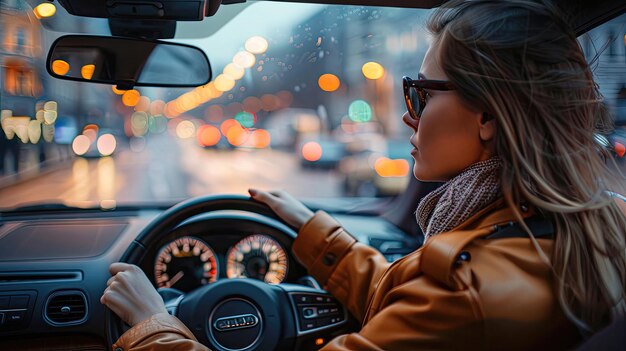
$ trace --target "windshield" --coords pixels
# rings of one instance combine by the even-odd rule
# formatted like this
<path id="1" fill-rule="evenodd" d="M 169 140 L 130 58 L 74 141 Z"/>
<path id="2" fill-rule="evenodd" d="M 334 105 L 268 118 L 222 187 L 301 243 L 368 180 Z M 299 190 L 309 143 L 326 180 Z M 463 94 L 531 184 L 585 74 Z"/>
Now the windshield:
<path id="1" fill-rule="evenodd" d="M 145 88 L 123 91 L 109 85 L 80 83 L 51 78 L 45 69 L 45 59 L 51 43 L 64 33 L 109 33 L 105 19 L 73 18 L 62 9 L 46 17 L 22 0 L 0 1 L 0 37 L 2 134 L 0 138 L 0 208 L 8 209 L 30 204 L 64 203 L 69 205 L 113 207 L 123 204 L 170 203 L 198 195 L 231 193 L 247 195 L 247 188 L 284 189 L 299 197 L 393 197 L 406 189 L 412 169 L 408 129 L 403 126 L 400 118 L 405 111 L 401 80 L 404 75 L 416 78 L 429 41 L 424 24 L 431 10 L 262 2 L 224 6 L 223 19 L 220 12 L 193 27 L 181 25 L 174 41 L 200 47 L 207 55 L 212 65 L 213 81 L 195 89 Z M 625 16 L 620 16 L 580 40 L 590 60 L 596 53 L 602 54 L 595 71 L 608 103 L 620 121 L 626 121 L 624 113 L 625 56 L 626 38 L 624 31 Z M 89 75 L 89 67 L 84 66 L 80 74 Z"/>

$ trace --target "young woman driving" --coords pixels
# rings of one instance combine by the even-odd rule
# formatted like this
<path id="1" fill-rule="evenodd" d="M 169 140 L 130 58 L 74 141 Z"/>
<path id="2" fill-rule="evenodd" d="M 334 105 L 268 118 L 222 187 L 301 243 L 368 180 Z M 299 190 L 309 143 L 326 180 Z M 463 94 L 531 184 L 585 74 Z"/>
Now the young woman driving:
<path id="1" fill-rule="evenodd" d="M 249 191 L 253 199 L 268 204 L 285 221 L 300 229 L 292 251 L 309 272 L 363 324 L 359 332 L 339 336 L 325 346 L 325 350 L 509 349 L 565 349 L 576 345 L 584 334 L 593 332 L 625 314 L 626 260 L 624 202 L 614 196 L 621 179 L 607 165 L 608 152 L 597 144 L 594 134 L 609 132 L 612 123 L 574 33 L 555 7 L 545 2 L 488 0 L 459 2 L 438 9 L 427 24 L 433 38 L 417 79 L 403 78 L 407 110 L 402 119 L 412 132 L 414 176 L 421 181 L 445 181 L 444 185 L 420 200 L 415 216 L 426 238 L 424 246 L 390 265 L 378 251 L 358 242 L 324 211 L 314 213 L 285 192 Z M 182 323 L 166 313 L 159 295 L 139 268 L 117 262 L 111 266 L 112 279 L 100 300 L 133 327 L 115 343 L 124 349 L 204 349 Z"/>

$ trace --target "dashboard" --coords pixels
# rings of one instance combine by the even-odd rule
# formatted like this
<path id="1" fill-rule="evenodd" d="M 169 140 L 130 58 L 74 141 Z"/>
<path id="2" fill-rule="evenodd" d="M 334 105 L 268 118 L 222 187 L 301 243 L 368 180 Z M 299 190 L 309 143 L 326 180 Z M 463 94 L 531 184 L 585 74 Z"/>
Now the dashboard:
<path id="1" fill-rule="evenodd" d="M 0 224 L 0 349 L 41 349 L 41 345 L 59 344 L 66 348 L 76 344 L 89 345 L 91 350 L 107 350 L 106 310 L 99 300 L 110 276 L 108 269 L 110 264 L 119 260 L 129 248 L 136 244 L 136 238 L 163 211 L 155 209 L 119 210 L 106 212 L 90 210 L 36 212 L 2 216 Z M 187 293 L 200 286 L 238 279 L 265 281 L 271 284 L 288 283 L 315 288 L 320 287 L 290 252 L 296 233 L 260 215 L 216 211 L 195 216 L 166 231 L 160 233 L 143 246 L 139 265 L 156 287 L 168 287 Z M 377 248 L 390 262 L 415 249 L 419 242 L 380 217 L 334 214 L 335 218 L 360 241 Z M 55 310 L 74 302 L 81 307 L 66 315 Z"/>

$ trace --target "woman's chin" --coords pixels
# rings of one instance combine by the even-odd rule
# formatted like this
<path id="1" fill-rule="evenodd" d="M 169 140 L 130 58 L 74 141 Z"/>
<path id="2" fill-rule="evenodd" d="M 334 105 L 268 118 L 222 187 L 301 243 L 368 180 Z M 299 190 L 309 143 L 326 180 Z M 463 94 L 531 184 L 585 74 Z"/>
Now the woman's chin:
<path id="1" fill-rule="evenodd" d="M 413 168 L 413 175 L 418 181 L 425 182 L 439 182 L 443 181 L 440 176 L 438 176 L 427 170 L 423 167 L 419 167 L 416 163 Z"/>
<path id="2" fill-rule="evenodd" d="M 428 172 L 427 172 L 416 164 L 415 164 L 413 168 L 413 176 L 418 180 L 423 182 L 427 182 L 432 181 L 429 176 Z"/>

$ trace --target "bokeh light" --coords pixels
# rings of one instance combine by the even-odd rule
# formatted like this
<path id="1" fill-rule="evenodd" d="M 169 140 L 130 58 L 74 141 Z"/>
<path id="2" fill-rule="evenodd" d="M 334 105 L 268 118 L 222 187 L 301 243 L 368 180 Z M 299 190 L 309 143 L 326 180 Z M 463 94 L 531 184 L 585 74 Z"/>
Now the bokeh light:
<path id="1" fill-rule="evenodd" d="M 290 106 L 293 101 L 293 95 L 288 91 L 280 91 L 275 95 L 279 98 L 281 107 L 286 108 Z"/>
<path id="2" fill-rule="evenodd" d="M 46 2 L 47 3 L 42 3 L 36 6 L 33 10 L 34 14 L 39 19 L 45 18 L 53 16 L 56 12 L 56 8 L 54 4 Z"/>
<path id="3" fill-rule="evenodd" d="M 228 119 L 223 122 L 222 122 L 220 126 L 220 130 L 224 136 L 227 136 L 230 129 L 231 128 L 235 126 L 241 126 L 238 124 L 240 123 L 233 119 Z"/>
<path id="4" fill-rule="evenodd" d="M 44 103 L 43 108 L 45 110 L 52 110 L 57 111 L 58 105 L 56 101 L 48 101 Z"/>
<path id="5" fill-rule="evenodd" d="M 340 81 L 338 77 L 332 74 L 324 74 L 319 77 L 318 82 L 319 87 L 323 90 L 328 92 L 332 92 L 337 90 L 340 86 Z"/>
<path id="6" fill-rule="evenodd" d="M 175 101 L 171 101 L 167 103 L 166 104 L 163 110 L 163 112 L 164 116 L 171 119 L 177 117 L 180 113 L 175 106 Z"/>
<path id="7" fill-rule="evenodd" d="M 86 131 L 91 130 L 92 130 L 96 132 L 100 129 L 99 128 L 96 124 L 88 124 L 83 127 L 83 135 Z M 94 140 L 95 142 L 95 139 Z"/>
<path id="8" fill-rule="evenodd" d="M 44 141 L 48 142 L 52 142 L 54 139 L 55 128 L 54 125 L 52 125 L 42 124 L 42 134 Z"/>
<path id="9" fill-rule="evenodd" d="M 196 129 L 195 125 L 191 121 L 185 120 L 179 123 L 176 127 L 176 134 L 179 138 L 183 139 L 187 139 L 192 137 L 195 135 Z"/>
<path id="10" fill-rule="evenodd" d="M 56 120 L 58 115 L 56 110 L 44 110 L 44 114 L 43 115 L 44 119 L 44 123 L 49 125 L 54 124 Z"/>
<path id="11" fill-rule="evenodd" d="M 362 72 L 367 79 L 375 80 L 380 78 L 383 77 L 384 73 L 384 68 L 379 63 L 375 62 L 366 62 L 362 67 Z"/>
<path id="12" fill-rule="evenodd" d="M 150 108 L 150 103 L 151 103 L 150 99 L 146 96 L 140 96 L 138 103 L 135 106 L 135 111 L 148 112 L 149 112 Z"/>
<path id="13" fill-rule="evenodd" d="M 369 122 L 372 118 L 372 110 L 370 106 L 366 101 L 360 100 L 354 100 L 349 106 L 348 112 L 348 116 L 352 121 L 357 122 Z"/>
<path id="14" fill-rule="evenodd" d="M 619 157 L 622 158 L 626 153 L 626 146 L 623 144 L 619 142 L 614 142 L 614 150 Z"/>
<path id="15" fill-rule="evenodd" d="M 70 65 L 66 61 L 58 59 L 59 60 L 54 60 L 52 63 L 52 71 L 56 74 L 62 76 L 66 75 L 69 71 L 70 69 Z"/>
<path id="16" fill-rule="evenodd" d="M 218 98 L 223 95 L 223 92 L 218 90 L 215 86 L 214 82 L 210 82 L 205 86 L 207 90 L 207 94 L 209 94 L 212 99 Z"/>
<path id="17" fill-rule="evenodd" d="M 207 107 L 204 114 L 204 118 L 209 121 L 214 122 L 222 121 L 224 114 L 223 108 L 219 105 L 215 104 L 217 105 L 211 105 Z"/>
<path id="18" fill-rule="evenodd" d="M 234 87 L 236 83 L 234 79 L 231 76 L 223 74 L 220 74 L 215 78 L 214 83 L 215 88 L 219 91 L 224 92 L 228 91 L 234 88 Z"/>
<path id="19" fill-rule="evenodd" d="M 260 149 L 269 147 L 271 141 L 271 137 L 270 133 L 266 130 L 262 129 L 256 129 L 252 134 L 252 139 L 253 137 L 255 143 L 255 147 Z"/>
<path id="20" fill-rule="evenodd" d="M 242 111 L 238 113 L 237 113 L 234 118 L 241 126 L 245 128 L 249 128 L 253 127 L 256 122 L 256 115 L 252 113 L 246 111 Z"/>
<path id="21" fill-rule="evenodd" d="M 233 58 L 233 63 L 237 65 L 242 68 L 249 68 L 253 66 L 255 64 L 256 60 L 255 56 L 251 53 L 247 51 L 239 51 Z"/>
<path id="22" fill-rule="evenodd" d="M 29 139 L 28 130 L 28 126 L 30 119 L 30 117 L 24 116 L 20 116 L 18 117 L 13 117 L 12 116 L 15 133 L 18 137 L 22 143 L 28 143 Z"/>
<path id="23" fill-rule="evenodd" d="M 34 144 L 38 143 L 41 137 L 42 132 L 41 129 L 41 122 L 37 120 L 30 120 L 28 126 L 28 134 L 30 142 Z"/>
<path id="24" fill-rule="evenodd" d="M 151 102 L 149 110 L 150 114 L 150 115 L 155 116 L 162 115 L 164 112 L 165 102 L 162 100 L 155 100 Z"/>
<path id="25" fill-rule="evenodd" d="M 248 140 L 249 134 L 247 130 L 237 123 L 237 124 L 228 129 L 226 136 L 229 143 L 234 146 L 241 146 Z"/>
<path id="26" fill-rule="evenodd" d="M 318 161 L 321 158 L 322 154 L 322 148 L 320 144 L 316 142 L 312 141 L 304 144 L 302 148 L 302 155 L 305 160 L 312 162 Z"/>
<path id="27" fill-rule="evenodd" d="M 91 80 L 93 76 L 95 69 L 95 65 L 91 64 L 86 64 L 88 65 L 84 65 L 81 69 L 81 75 L 84 79 Z"/>
<path id="28" fill-rule="evenodd" d="M 225 66 L 225 67 L 223 71 L 224 74 L 229 76 L 235 80 L 238 80 L 242 78 L 245 72 L 244 68 L 234 64 L 235 63 L 230 63 Z"/>
<path id="29" fill-rule="evenodd" d="M 72 143 L 72 149 L 75 154 L 79 156 L 83 155 L 88 151 L 91 144 L 91 143 L 90 139 L 86 136 L 81 134 L 81 135 L 76 136 Z"/>
<path id="30" fill-rule="evenodd" d="M 393 160 L 385 157 L 379 157 L 375 162 L 374 166 L 376 173 L 382 177 L 403 177 L 407 176 L 410 167 L 408 162 L 403 159 L 397 159 Z"/>
<path id="31" fill-rule="evenodd" d="M 123 90 L 117 89 L 115 85 L 114 85 L 112 86 L 111 87 L 113 92 L 117 95 L 122 95 L 128 90 Z"/>
<path id="32" fill-rule="evenodd" d="M 115 135 L 109 134 L 107 133 L 100 136 L 97 141 L 97 148 L 101 155 L 103 156 L 107 156 L 112 155 L 116 148 L 116 140 L 114 136 Z"/>
<path id="33" fill-rule="evenodd" d="M 97 130 L 89 129 L 83 131 L 83 135 L 84 135 L 89 138 L 91 143 L 95 142 L 97 138 Z"/>
<path id="34" fill-rule="evenodd" d="M 148 129 L 150 133 L 156 134 L 160 134 L 166 131 L 167 129 L 167 125 L 168 119 L 161 115 L 156 115 L 158 116 L 150 116 L 148 119 Z"/>
<path id="35" fill-rule="evenodd" d="M 133 135 L 137 137 L 145 135 L 148 130 L 148 115 L 144 112 L 134 112 L 131 117 L 131 128 Z"/>
<path id="36" fill-rule="evenodd" d="M 254 96 L 250 96 L 243 100 L 243 106 L 245 110 L 253 113 L 257 113 L 260 109 L 261 110 L 263 106 L 262 101 L 258 98 Z"/>
<path id="37" fill-rule="evenodd" d="M 207 147 L 217 145 L 221 138 L 220 130 L 214 126 L 208 125 L 204 125 L 199 128 L 196 136 L 198 143 L 202 146 Z"/>
<path id="38" fill-rule="evenodd" d="M 262 106 L 263 110 L 268 111 L 272 111 L 280 107 L 280 102 L 278 98 L 274 95 L 270 94 L 266 94 L 261 97 Z"/>
<path id="39" fill-rule="evenodd" d="M 246 40 L 246 41 L 244 46 L 247 51 L 253 54 L 261 54 L 265 53 L 268 47 L 268 41 L 264 38 L 260 36 L 254 36 Z"/>
<path id="40" fill-rule="evenodd" d="M 141 96 L 139 92 L 138 91 L 133 89 L 134 90 L 129 90 L 125 92 L 122 96 L 122 103 L 126 106 L 133 107 L 137 105 Z"/>

